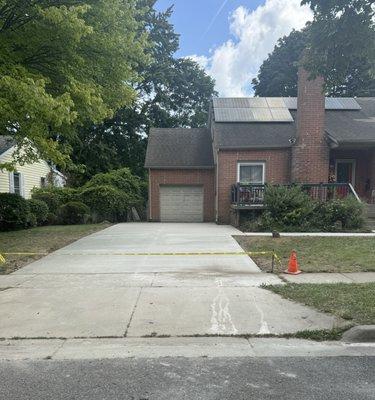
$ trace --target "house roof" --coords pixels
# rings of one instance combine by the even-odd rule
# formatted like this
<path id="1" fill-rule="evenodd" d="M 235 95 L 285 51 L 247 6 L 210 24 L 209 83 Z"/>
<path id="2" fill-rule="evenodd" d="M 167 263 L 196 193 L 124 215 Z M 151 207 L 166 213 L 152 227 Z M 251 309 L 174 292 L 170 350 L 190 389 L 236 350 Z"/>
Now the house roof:
<path id="1" fill-rule="evenodd" d="M 215 144 L 217 148 L 227 149 L 234 148 L 279 148 L 292 146 L 293 141 L 290 139 L 296 138 L 297 128 L 296 98 L 288 98 L 284 100 L 293 118 L 293 122 L 273 122 L 269 121 L 243 122 L 213 122 L 216 135 Z M 338 144 L 362 144 L 367 143 L 375 145 L 375 98 L 339 99 L 330 99 L 326 98 L 326 123 L 325 128 L 329 138 Z"/>
<path id="2" fill-rule="evenodd" d="M 359 111 L 326 111 L 326 132 L 336 140 L 340 144 L 352 144 L 371 143 L 375 144 L 375 98 L 358 98 L 357 101 L 361 108 Z"/>
<path id="3" fill-rule="evenodd" d="M 266 148 L 282 148 L 291 147 L 297 134 L 297 102 L 295 98 L 257 98 L 253 102 L 248 99 L 214 99 L 211 122 L 215 137 L 214 144 L 217 149 Z M 209 168 L 213 166 L 213 153 L 211 135 L 207 128 L 195 129 L 175 128 L 177 129 L 152 129 L 150 133 L 145 166 L 149 168 Z M 338 99 L 332 98 L 326 98 L 326 132 L 329 139 L 337 145 L 375 145 L 375 98 Z M 274 110 L 283 110 L 285 118 L 283 123 L 275 117 Z M 258 110 L 249 113 L 244 110 L 249 106 L 251 111 Z M 290 114 L 291 119 L 284 113 L 285 109 Z M 215 107 L 221 111 L 215 113 Z M 215 115 L 219 115 L 218 122 Z M 247 122 L 241 121 L 244 117 Z"/>
<path id="4" fill-rule="evenodd" d="M 15 145 L 15 141 L 9 136 L 0 136 L 0 155 L 7 151 L 8 150 Z"/>
<path id="5" fill-rule="evenodd" d="M 210 134 L 208 129 L 204 128 L 194 129 L 179 128 L 167 129 L 157 129 L 153 128 L 150 132 L 147 149 L 145 167 L 150 168 L 212 168 L 214 164 L 213 160 L 212 143 Z"/>

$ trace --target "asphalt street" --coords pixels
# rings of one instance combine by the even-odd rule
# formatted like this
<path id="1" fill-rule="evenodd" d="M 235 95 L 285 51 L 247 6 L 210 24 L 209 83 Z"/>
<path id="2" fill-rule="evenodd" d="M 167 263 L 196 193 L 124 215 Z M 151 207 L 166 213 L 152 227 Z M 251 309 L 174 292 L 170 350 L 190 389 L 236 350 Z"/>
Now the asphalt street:
<path id="1" fill-rule="evenodd" d="M 62 399 L 89 400 L 227 400 L 271 399 L 306 400 L 363 400 L 375 398 L 375 357 L 338 357 L 322 358 L 316 357 L 300 358 L 187 358 L 129 359 L 83 361 L 56 361 L 52 360 L 7 362 L 0 362 L 0 398 L 10 400 L 58 400 Z"/>

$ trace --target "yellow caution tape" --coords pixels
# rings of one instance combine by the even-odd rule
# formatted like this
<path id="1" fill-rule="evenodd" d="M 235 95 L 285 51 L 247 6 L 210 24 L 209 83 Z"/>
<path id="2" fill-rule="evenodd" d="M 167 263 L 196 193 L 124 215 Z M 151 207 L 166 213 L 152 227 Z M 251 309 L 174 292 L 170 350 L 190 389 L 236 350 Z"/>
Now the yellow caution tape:
<path id="1" fill-rule="evenodd" d="M 276 253 L 272 251 L 261 251 L 257 252 L 163 252 L 157 253 L 147 252 L 132 253 L 128 252 L 106 253 L 57 253 L 60 255 L 78 256 L 79 255 L 110 256 L 210 256 L 214 255 L 227 256 L 240 256 L 247 255 L 251 256 L 262 255 L 269 255 L 274 256 L 277 261 L 281 263 L 280 259 Z M 0 255 L 0 262 L 5 262 L 3 255 L 8 256 L 45 256 L 49 253 L 23 252 L 5 252 Z"/>

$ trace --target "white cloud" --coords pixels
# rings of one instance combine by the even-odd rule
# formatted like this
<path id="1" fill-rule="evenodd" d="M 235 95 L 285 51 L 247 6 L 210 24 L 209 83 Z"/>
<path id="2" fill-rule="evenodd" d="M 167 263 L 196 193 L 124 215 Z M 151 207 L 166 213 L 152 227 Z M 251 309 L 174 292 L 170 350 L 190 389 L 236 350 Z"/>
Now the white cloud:
<path id="1" fill-rule="evenodd" d="M 301 29 L 308 20 L 312 19 L 312 14 L 308 6 L 300 7 L 301 0 L 266 0 L 265 4 L 252 11 L 248 10 L 243 5 L 237 8 L 230 17 L 230 30 L 235 39 L 229 40 L 213 50 L 209 57 L 196 55 L 190 57 L 199 63 L 216 81 L 216 88 L 221 96 L 245 96 L 251 93 L 251 80 L 255 77 L 262 62 L 272 50 L 279 38 L 290 33 L 293 28 Z"/>

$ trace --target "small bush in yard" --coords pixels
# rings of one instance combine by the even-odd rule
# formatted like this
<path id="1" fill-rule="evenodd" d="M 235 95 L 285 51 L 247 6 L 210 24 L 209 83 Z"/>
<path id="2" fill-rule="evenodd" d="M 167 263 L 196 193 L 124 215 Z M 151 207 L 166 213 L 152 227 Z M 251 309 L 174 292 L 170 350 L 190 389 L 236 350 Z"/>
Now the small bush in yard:
<path id="1" fill-rule="evenodd" d="M 22 197 L 16 194 L 4 193 L 0 193 L 0 230 L 4 231 L 27 228 L 31 224 L 33 223 L 33 217 L 31 216 L 29 206 L 26 200 Z"/>
<path id="2" fill-rule="evenodd" d="M 29 207 L 31 213 L 35 215 L 37 224 L 40 225 L 44 224 L 47 221 L 49 210 L 48 206 L 44 201 L 40 200 L 32 199 L 28 199 L 30 200 L 27 200 Z"/>
<path id="3" fill-rule="evenodd" d="M 358 200 L 353 196 L 342 199 L 332 200 L 326 203 L 321 203 L 317 211 L 317 215 L 316 217 L 319 225 L 322 230 L 332 231 L 337 230 L 337 226 L 345 230 L 354 229 L 361 229 L 364 225 L 364 208 L 363 204 L 358 202 Z"/>
<path id="4" fill-rule="evenodd" d="M 66 225 L 70 225 L 81 224 L 86 223 L 90 215 L 90 209 L 86 205 L 81 202 L 69 202 L 59 207 L 57 214 L 59 223 Z"/>
<path id="5" fill-rule="evenodd" d="M 129 197 L 126 193 L 111 186 L 104 185 L 100 186 L 95 186 L 84 189 L 81 194 L 81 201 L 87 205 L 90 208 L 94 222 L 101 222 L 107 220 L 111 222 L 123 222 L 127 220 L 127 212 L 131 204 Z"/>
<path id="6" fill-rule="evenodd" d="M 312 222 L 314 218 L 314 213 L 317 206 L 316 202 L 312 200 L 310 196 L 304 192 L 302 190 L 299 186 L 288 187 L 280 186 L 271 186 L 266 189 L 264 202 L 265 200 L 266 209 L 261 217 L 260 226 L 265 229 L 269 230 L 298 231 L 308 230 L 312 228 Z"/>
<path id="7" fill-rule="evenodd" d="M 32 198 L 38 200 L 44 201 L 48 206 L 50 212 L 55 214 L 60 206 L 69 202 L 75 201 L 79 201 L 79 190 L 70 188 L 56 188 L 51 186 L 51 187 L 33 189 L 32 194 Z"/>

